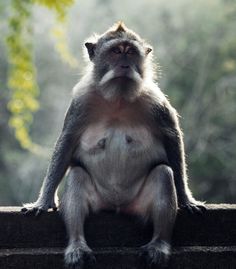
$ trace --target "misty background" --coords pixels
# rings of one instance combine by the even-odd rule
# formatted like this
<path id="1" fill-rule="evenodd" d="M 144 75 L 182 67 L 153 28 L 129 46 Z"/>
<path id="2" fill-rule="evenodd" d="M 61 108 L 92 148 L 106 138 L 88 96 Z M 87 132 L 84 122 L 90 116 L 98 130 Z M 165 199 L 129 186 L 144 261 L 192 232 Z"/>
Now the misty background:
<path id="1" fill-rule="evenodd" d="M 195 198 L 212 203 L 236 203 L 236 197 L 236 85 L 236 2 L 229 0 L 177 0 L 172 2 L 161 0 L 156 1 L 152 0 L 127 1 L 99 0 L 76 1 L 69 11 L 67 27 L 67 34 L 70 50 L 79 63 L 75 69 L 63 62 L 60 56 L 55 49 L 55 40 L 50 33 L 52 28 L 57 22 L 54 15 L 48 9 L 38 6 L 34 7 L 32 19 L 34 54 L 34 61 L 37 68 L 37 77 L 40 90 L 40 108 L 35 114 L 30 134 L 33 141 L 47 149 L 44 155 L 34 154 L 21 148 L 15 138 L 13 130 L 8 125 L 10 114 L 7 108 L 10 97 L 10 92 L 7 86 L 8 62 L 4 38 L 8 30 L 7 21 L 9 14 L 10 1 L 1 0 L 0 9 L 0 163 L 0 205 L 20 205 L 24 202 L 35 201 L 39 191 L 55 141 L 62 127 L 64 115 L 71 98 L 71 90 L 81 76 L 84 64 L 82 51 L 84 40 L 94 32 L 102 33 L 119 20 L 124 21 L 127 26 L 135 31 L 148 41 L 154 48 L 155 61 L 159 67 L 158 84 L 170 100 L 181 116 L 180 121 L 184 136 L 188 166 L 189 182 Z"/>

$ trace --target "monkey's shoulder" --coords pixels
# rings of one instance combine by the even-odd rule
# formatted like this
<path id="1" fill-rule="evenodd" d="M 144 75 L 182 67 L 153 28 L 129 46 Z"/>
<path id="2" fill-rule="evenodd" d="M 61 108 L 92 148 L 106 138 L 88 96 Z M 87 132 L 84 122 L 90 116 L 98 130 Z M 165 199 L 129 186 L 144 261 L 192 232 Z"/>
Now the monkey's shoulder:
<path id="1" fill-rule="evenodd" d="M 165 95 L 157 85 L 153 83 L 152 85 L 147 88 L 143 92 L 139 99 L 140 99 L 140 103 L 145 104 L 145 105 L 151 113 L 155 113 L 156 111 L 159 115 L 160 113 L 167 114 L 177 114 L 177 113 L 176 109 L 172 106 L 169 100 L 167 95 Z"/>
<path id="2" fill-rule="evenodd" d="M 105 99 L 95 91 L 90 91 L 86 93 L 82 92 L 73 97 L 70 107 L 68 111 L 69 116 L 66 118 L 73 118 L 76 122 L 78 118 L 84 123 L 91 123 L 99 121 L 104 121 L 109 122 L 120 121 L 127 125 L 133 124 L 144 125 L 142 124 L 149 125 L 158 124 L 158 122 L 162 125 L 168 123 L 174 123 L 177 119 L 177 112 L 171 105 L 164 93 L 155 85 L 151 85 L 133 102 L 128 101 L 123 98 L 119 98 L 116 100 L 110 101 Z"/>

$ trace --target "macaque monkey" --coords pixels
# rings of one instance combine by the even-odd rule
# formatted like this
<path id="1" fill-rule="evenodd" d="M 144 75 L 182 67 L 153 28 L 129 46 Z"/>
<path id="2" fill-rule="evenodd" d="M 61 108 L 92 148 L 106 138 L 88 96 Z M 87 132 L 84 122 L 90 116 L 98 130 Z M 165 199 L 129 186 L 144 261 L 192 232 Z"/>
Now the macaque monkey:
<path id="1" fill-rule="evenodd" d="M 65 263 L 70 268 L 83 268 L 84 260 L 95 261 L 92 251 L 87 244 L 84 235 L 84 221 L 90 212 L 96 212 L 103 209 L 110 209 L 140 216 L 144 221 L 151 220 L 153 224 L 153 237 L 149 243 L 141 247 L 140 251 L 142 255 L 149 264 L 165 264 L 169 257 L 171 250 L 171 236 L 178 208 L 184 208 L 192 212 L 200 212 L 205 209 L 204 205 L 193 198 L 189 189 L 187 181 L 183 136 L 179 126 L 178 115 L 154 80 L 154 75 L 152 59 L 152 48 L 138 35 L 119 22 L 102 35 L 90 38 L 85 44 L 88 60 L 88 67 L 85 74 L 74 88 L 72 100 L 65 117 L 63 129 L 58 139 L 37 201 L 32 204 L 26 204 L 22 211 L 26 214 L 38 215 L 42 212 L 51 208 L 56 210 L 57 206 L 56 190 L 67 170 L 67 183 L 60 207 L 69 237 L 69 242 L 65 252 Z"/>

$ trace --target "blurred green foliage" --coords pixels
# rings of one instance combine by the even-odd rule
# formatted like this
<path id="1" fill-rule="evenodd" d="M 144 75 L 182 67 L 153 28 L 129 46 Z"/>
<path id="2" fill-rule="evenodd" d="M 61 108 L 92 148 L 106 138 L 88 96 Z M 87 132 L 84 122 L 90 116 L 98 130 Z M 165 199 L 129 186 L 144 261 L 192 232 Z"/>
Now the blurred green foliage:
<path id="1" fill-rule="evenodd" d="M 40 147 L 34 143 L 32 141 L 29 135 L 29 129 L 33 119 L 32 113 L 38 110 L 39 104 L 37 99 L 39 92 L 36 74 L 36 69 L 33 60 L 33 30 L 31 24 L 31 19 L 32 7 L 34 3 L 43 5 L 56 12 L 57 16 L 58 22 L 64 21 L 66 17 L 66 12 L 69 6 L 73 4 L 73 0 L 54 1 L 46 0 L 25 0 L 21 1 L 15 0 L 11 0 L 11 15 L 8 20 L 9 22 L 9 32 L 6 39 L 8 50 L 8 60 L 10 65 L 10 69 L 8 77 L 8 86 L 12 92 L 11 99 L 8 104 L 8 108 L 12 115 L 9 121 L 11 127 L 15 128 L 15 135 L 17 139 L 22 147 L 36 153 L 39 152 Z M 63 29 L 56 28 L 54 31 L 54 35 L 58 37 L 57 49 L 64 59 L 75 66 L 76 62 L 69 52 L 67 46 L 65 36 Z"/>
<path id="2" fill-rule="evenodd" d="M 236 152 L 236 52 L 236 2 L 232 0 L 178 0 L 170 2 L 163 0 L 136 1 L 124 0 L 53 1 L 33 0 L 12 1 L 2 0 L 0 4 L 0 30 L 3 38 L 13 36 L 6 48 L 2 39 L 0 43 L 0 189 L 0 204 L 9 204 L 16 205 L 36 199 L 48 163 L 48 153 L 46 158 L 21 149 L 14 137 L 14 133 L 8 125 L 9 120 L 18 129 L 24 126 L 25 130 L 18 137 L 26 137 L 37 144 L 51 150 L 62 125 L 65 111 L 70 98 L 69 90 L 75 85 L 84 67 L 81 47 L 83 40 L 95 31 L 102 33 L 117 20 L 123 20 L 128 26 L 136 31 L 153 45 L 156 58 L 161 67 L 158 82 L 162 90 L 168 95 L 171 102 L 177 109 L 181 116 L 180 120 L 185 136 L 186 151 L 191 188 L 196 198 L 210 202 L 235 202 L 236 192 L 236 172 L 235 168 Z M 14 18 L 20 21 L 19 25 L 15 25 Z M 21 7 L 14 9 L 13 2 Z M 74 3 L 73 7 L 69 12 L 68 7 Z M 76 59 L 71 55 L 70 50 L 76 55 Z M 11 76 L 7 84 L 7 73 Z M 51 11 L 57 14 L 55 19 Z M 7 70 L 10 62 L 10 74 Z M 14 117 L 21 119 L 14 122 Z M 34 111 L 34 121 L 31 115 Z M 26 147 L 32 142 L 26 142 Z"/>
<path id="3" fill-rule="evenodd" d="M 65 20 L 68 9 L 74 2 L 74 0 L 39 0 L 31 0 L 32 2 L 37 3 L 46 7 L 56 12 L 58 20 L 61 21 Z"/>
<path id="4" fill-rule="evenodd" d="M 24 148 L 30 149 L 33 146 L 30 138 L 28 132 L 29 127 L 32 122 L 32 112 L 34 112 L 40 107 L 36 98 L 38 94 L 38 88 L 36 80 L 36 72 L 33 61 L 32 50 L 32 31 L 30 22 L 31 8 L 31 1 L 22 1 L 12 0 L 12 14 L 9 20 L 9 33 L 7 37 L 8 56 L 10 67 L 8 83 L 8 87 L 12 90 L 11 100 L 8 104 L 9 109 L 12 114 L 10 121 L 10 126 L 14 128 L 16 137 Z"/>

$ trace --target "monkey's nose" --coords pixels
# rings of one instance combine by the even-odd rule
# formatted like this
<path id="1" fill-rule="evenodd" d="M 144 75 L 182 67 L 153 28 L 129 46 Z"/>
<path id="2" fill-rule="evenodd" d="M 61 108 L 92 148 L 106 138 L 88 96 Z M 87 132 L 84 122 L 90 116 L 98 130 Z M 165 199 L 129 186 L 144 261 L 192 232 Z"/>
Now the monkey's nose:
<path id="1" fill-rule="evenodd" d="M 129 67 L 129 65 L 121 65 L 121 68 L 124 69 L 128 69 Z"/>

